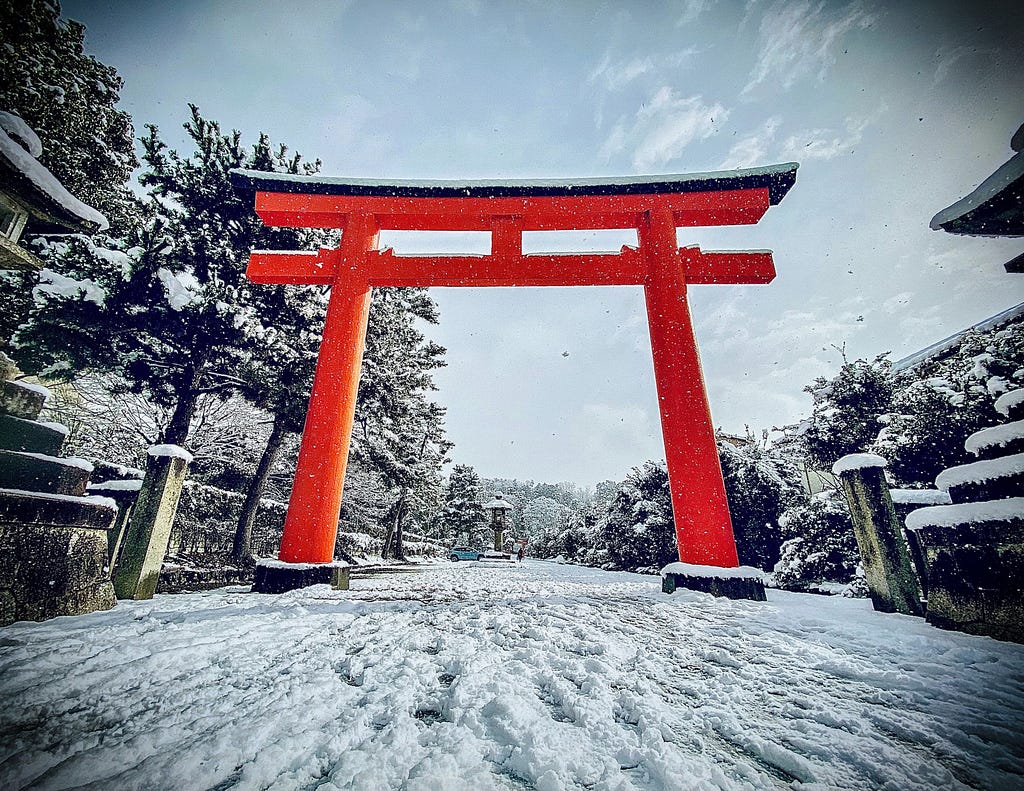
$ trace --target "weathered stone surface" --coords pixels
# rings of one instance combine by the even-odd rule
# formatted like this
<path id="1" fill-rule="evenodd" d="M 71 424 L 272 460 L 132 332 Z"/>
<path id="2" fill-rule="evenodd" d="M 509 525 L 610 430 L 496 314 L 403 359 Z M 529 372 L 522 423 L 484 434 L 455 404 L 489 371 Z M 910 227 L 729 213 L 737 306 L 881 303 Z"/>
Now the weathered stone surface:
<path id="1" fill-rule="evenodd" d="M 671 572 L 663 574 L 662 581 L 662 589 L 664 593 L 670 594 L 681 588 L 733 599 L 745 599 L 757 601 L 766 601 L 766 595 L 762 580 L 752 577 L 730 577 L 724 578 L 705 576 L 695 576 Z"/>
<path id="2" fill-rule="evenodd" d="M 86 501 L 72 502 L 73 498 L 45 499 L 41 496 L 18 495 L 10 492 L 0 492 L 0 625 L 19 620 L 42 620 L 61 615 L 76 615 L 112 607 L 114 603 L 113 591 L 107 571 L 107 528 L 114 519 L 115 509 L 107 505 Z"/>
<path id="3" fill-rule="evenodd" d="M 0 488 L 78 496 L 84 495 L 89 479 L 89 471 L 52 457 L 40 458 L 30 454 L 0 449 Z"/>
<path id="4" fill-rule="evenodd" d="M 163 559 L 166 553 L 182 487 L 187 472 L 188 460 L 177 456 L 149 456 L 146 474 L 124 533 L 113 578 L 114 589 L 118 598 L 150 599 L 155 592 Z"/>
<path id="5" fill-rule="evenodd" d="M 43 393 L 20 382 L 12 380 L 0 381 L 0 414 L 5 414 L 29 420 L 37 419 L 44 405 L 46 398 Z"/>
<path id="6" fill-rule="evenodd" d="M 927 568 L 928 594 L 927 620 L 937 626 L 1024 643 L 1024 519 L 1000 526 L 990 522 L 975 531 L 970 526 L 946 527 L 926 527 L 917 529 Z"/>
<path id="7" fill-rule="evenodd" d="M 918 582 L 900 524 L 897 520 L 882 467 L 873 466 L 845 470 L 840 475 L 854 527 L 855 536 L 860 552 L 866 579 L 874 608 L 883 612 L 897 612 L 913 615 L 925 615 Z"/>
<path id="8" fill-rule="evenodd" d="M 319 584 L 330 584 L 334 589 L 345 590 L 349 589 L 349 565 L 342 562 L 319 564 L 289 564 L 272 561 L 257 564 L 252 592 L 257 593 L 279 593 Z"/>
<path id="9" fill-rule="evenodd" d="M 66 438 L 63 432 L 37 422 L 8 415 L 0 415 L 0 449 L 44 454 L 54 456 L 59 454 Z"/>

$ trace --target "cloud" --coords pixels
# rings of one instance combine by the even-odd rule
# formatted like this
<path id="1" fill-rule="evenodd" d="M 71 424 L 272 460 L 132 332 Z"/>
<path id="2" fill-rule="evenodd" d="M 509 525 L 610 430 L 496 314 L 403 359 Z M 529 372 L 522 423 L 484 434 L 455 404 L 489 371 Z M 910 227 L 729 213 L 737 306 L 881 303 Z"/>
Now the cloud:
<path id="1" fill-rule="evenodd" d="M 597 458 L 630 459 L 640 460 L 650 455 L 652 451 L 657 455 L 656 442 L 659 432 L 647 410 L 632 404 L 619 405 L 604 403 L 587 403 L 582 406 L 581 413 L 575 417 L 574 433 L 579 436 L 575 444 L 585 456 Z"/>
<path id="2" fill-rule="evenodd" d="M 727 156 L 720 166 L 721 169 L 745 168 L 763 164 L 768 160 L 769 146 L 773 141 L 782 119 L 778 116 L 773 116 L 765 121 L 759 130 L 738 140 L 731 148 Z"/>
<path id="3" fill-rule="evenodd" d="M 642 170 L 660 167 L 677 158 L 690 143 L 708 138 L 717 130 L 716 124 L 720 124 L 728 118 L 729 112 L 721 103 L 707 104 L 700 95 L 683 98 L 677 95 L 673 88 L 665 86 L 658 90 L 646 104 L 642 105 L 630 122 L 620 119 L 603 145 L 601 155 L 606 159 L 628 149 L 632 150 L 632 164 L 635 169 Z"/>
<path id="4" fill-rule="evenodd" d="M 706 10 L 715 4 L 718 0 L 684 0 L 683 5 L 682 13 L 677 23 L 677 27 L 683 26 L 695 20 Z"/>
<path id="5" fill-rule="evenodd" d="M 870 125 L 870 118 L 847 118 L 845 122 L 845 131 L 839 133 L 829 129 L 820 129 L 806 130 L 790 136 L 783 143 L 780 158 L 786 160 L 829 160 L 849 151 L 861 142 L 864 130 Z"/>
<path id="6" fill-rule="evenodd" d="M 935 57 L 939 62 L 936 68 L 933 80 L 933 86 L 937 86 L 947 79 L 957 62 L 964 58 L 975 59 L 975 64 L 979 58 L 995 59 L 1001 54 L 999 49 L 991 48 L 981 48 L 964 45 L 953 48 L 942 48 L 937 52 Z"/>
<path id="7" fill-rule="evenodd" d="M 700 50 L 696 47 L 689 47 L 667 55 L 636 57 L 623 61 L 614 61 L 609 53 L 605 54 L 598 65 L 593 69 L 588 77 L 588 83 L 603 83 L 608 91 L 619 91 L 644 75 L 658 75 L 666 70 L 685 66 Z"/>
<path id="8" fill-rule="evenodd" d="M 772 82 L 788 89 L 799 80 L 809 75 L 816 75 L 819 81 L 823 80 L 829 68 L 835 61 L 834 53 L 847 33 L 856 28 L 866 28 L 875 22 L 875 17 L 867 12 L 857 1 L 838 8 L 824 0 L 797 2 L 777 0 L 765 12 L 761 20 L 759 32 L 760 50 L 748 82 L 740 94 L 746 95 L 762 84 Z"/>

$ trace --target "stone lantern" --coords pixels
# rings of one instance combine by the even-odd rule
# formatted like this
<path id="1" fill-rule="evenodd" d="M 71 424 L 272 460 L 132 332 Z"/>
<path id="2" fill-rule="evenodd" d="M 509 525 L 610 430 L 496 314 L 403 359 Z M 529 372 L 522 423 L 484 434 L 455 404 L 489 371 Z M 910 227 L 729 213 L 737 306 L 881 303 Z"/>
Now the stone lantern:
<path id="1" fill-rule="evenodd" d="M 505 512 L 512 509 L 514 505 L 503 499 L 503 494 L 497 493 L 495 498 L 483 506 L 484 509 L 490 512 L 491 523 L 491 527 L 494 533 L 494 550 L 497 552 L 503 552 L 503 535 L 505 527 Z"/>

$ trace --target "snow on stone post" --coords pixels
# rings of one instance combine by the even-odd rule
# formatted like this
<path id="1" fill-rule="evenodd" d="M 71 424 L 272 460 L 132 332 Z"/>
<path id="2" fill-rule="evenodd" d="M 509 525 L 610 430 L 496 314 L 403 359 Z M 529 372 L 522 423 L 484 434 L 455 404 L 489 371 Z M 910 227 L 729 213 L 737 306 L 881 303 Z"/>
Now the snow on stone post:
<path id="1" fill-rule="evenodd" d="M 854 526 L 854 530 L 874 608 L 879 611 L 924 616 L 917 580 L 908 550 L 901 532 L 884 474 L 885 458 L 872 454 L 850 454 L 838 460 L 831 471 L 841 479 Z"/>
<path id="2" fill-rule="evenodd" d="M 118 599 L 150 599 L 155 592 L 161 567 L 168 545 L 182 487 L 192 455 L 176 445 L 155 445 L 149 448 L 146 473 L 122 543 L 119 559 L 113 580 L 115 593 Z"/>

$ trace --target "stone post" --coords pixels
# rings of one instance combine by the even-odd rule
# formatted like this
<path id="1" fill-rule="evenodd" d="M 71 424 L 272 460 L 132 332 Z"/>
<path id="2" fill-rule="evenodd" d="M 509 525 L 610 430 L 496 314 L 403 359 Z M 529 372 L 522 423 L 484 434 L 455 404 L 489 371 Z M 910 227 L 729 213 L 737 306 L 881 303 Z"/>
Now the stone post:
<path id="1" fill-rule="evenodd" d="M 113 580 L 115 593 L 118 599 L 150 599 L 155 592 L 162 562 L 166 553 L 182 487 L 192 455 L 181 448 L 173 445 L 157 445 L 149 448 L 146 474 L 124 535 Z"/>
<path id="2" fill-rule="evenodd" d="M 851 454 L 840 459 L 831 470 L 841 479 L 853 522 L 854 530 L 874 608 L 879 611 L 924 616 L 917 580 L 906 544 L 903 538 L 884 475 L 885 459 L 873 454 Z"/>

